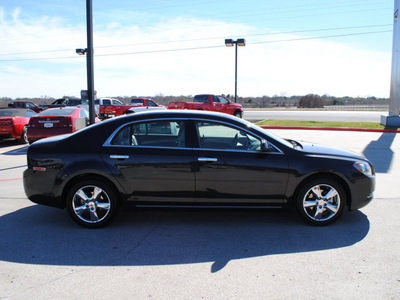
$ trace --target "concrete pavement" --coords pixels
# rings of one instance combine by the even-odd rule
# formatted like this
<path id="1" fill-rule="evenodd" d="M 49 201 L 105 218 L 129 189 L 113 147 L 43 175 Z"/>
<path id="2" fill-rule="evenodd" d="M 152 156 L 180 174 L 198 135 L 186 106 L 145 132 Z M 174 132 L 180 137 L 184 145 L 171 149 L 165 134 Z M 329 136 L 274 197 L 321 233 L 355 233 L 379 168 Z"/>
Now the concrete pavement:
<path id="1" fill-rule="evenodd" d="M 26 198 L 22 189 L 22 172 L 26 163 L 23 146 L 0 143 L 0 299 L 85 299 L 90 298 L 107 299 L 112 297 L 122 299 L 377 299 L 400 299 L 400 221 L 398 214 L 400 207 L 400 138 L 398 133 L 347 132 L 273 129 L 272 132 L 283 137 L 343 147 L 366 155 L 373 163 L 377 172 L 376 198 L 370 205 L 358 211 L 346 212 L 338 222 L 328 227 L 318 228 L 305 225 L 294 213 L 278 210 L 198 210 L 156 209 L 122 212 L 111 226 L 98 230 L 81 229 L 71 221 L 65 211 L 32 204 Z"/>

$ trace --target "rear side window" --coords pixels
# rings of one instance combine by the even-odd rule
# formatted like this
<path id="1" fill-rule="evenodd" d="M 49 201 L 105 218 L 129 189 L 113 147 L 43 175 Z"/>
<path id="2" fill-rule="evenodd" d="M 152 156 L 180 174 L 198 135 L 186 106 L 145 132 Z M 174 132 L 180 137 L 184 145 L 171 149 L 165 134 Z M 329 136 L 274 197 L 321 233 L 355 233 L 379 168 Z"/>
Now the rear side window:
<path id="1" fill-rule="evenodd" d="M 208 97 L 208 95 L 199 95 L 194 97 L 194 102 L 198 102 L 207 103 L 209 102 Z"/>
<path id="2" fill-rule="evenodd" d="M 185 147 L 186 143 L 185 132 L 185 122 L 182 120 L 177 121 L 171 120 L 157 120 L 155 121 L 151 121 L 131 124 L 124 127 L 119 131 L 111 141 L 111 145 L 126 145 L 137 146 L 160 147 L 176 147 L 180 148 Z"/>

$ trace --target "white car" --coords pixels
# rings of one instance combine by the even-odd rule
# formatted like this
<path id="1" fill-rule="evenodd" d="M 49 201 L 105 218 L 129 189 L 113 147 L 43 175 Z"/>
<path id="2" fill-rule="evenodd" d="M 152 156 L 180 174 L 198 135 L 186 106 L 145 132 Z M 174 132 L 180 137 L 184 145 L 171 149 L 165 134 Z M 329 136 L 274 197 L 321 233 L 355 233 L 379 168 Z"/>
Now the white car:
<path id="1" fill-rule="evenodd" d="M 147 111 L 160 110 L 165 110 L 168 108 L 161 106 L 157 106 L 159 107 L 153 106 L 138 106 L 140 107 L 135 107 L 131 108 L 124 113 L 126 114 L 130 114 L 134 113 Z"/>

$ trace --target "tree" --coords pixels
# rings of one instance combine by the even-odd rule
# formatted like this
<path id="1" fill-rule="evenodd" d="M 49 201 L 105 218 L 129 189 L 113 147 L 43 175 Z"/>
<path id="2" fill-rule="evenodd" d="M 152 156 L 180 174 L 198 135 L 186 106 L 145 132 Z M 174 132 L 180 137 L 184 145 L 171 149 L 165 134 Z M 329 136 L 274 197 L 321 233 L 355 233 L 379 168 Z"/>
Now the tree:
<path id="1" fill-rule="evenodd" d="M 298 104 L 298 108 L 323 108 L 324 106 L 324 101 L 322 97 L 318 95 L 312 94 L 308 94 L 308 95 L 301 97 Z"/>

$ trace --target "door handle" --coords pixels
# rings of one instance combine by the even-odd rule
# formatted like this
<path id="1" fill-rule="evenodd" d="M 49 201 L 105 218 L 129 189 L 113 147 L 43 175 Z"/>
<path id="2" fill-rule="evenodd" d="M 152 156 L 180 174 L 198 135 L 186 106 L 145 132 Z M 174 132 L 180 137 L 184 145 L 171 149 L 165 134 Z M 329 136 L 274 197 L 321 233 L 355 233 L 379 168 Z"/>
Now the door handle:
<path id="1" fill-rule="evenodd" d="M 203 162 L 217 162 L 218 160 L 217 158 L 201 157 L 200 158 L 199 156 L 198 161 Z"/>
<path id="2" fill-rule="evenodd" d="M 121 160 L 125 159 L 129 159 L 129 155 L 110 155 L 110 158 L 113 159 L 117 159 Z"/>

